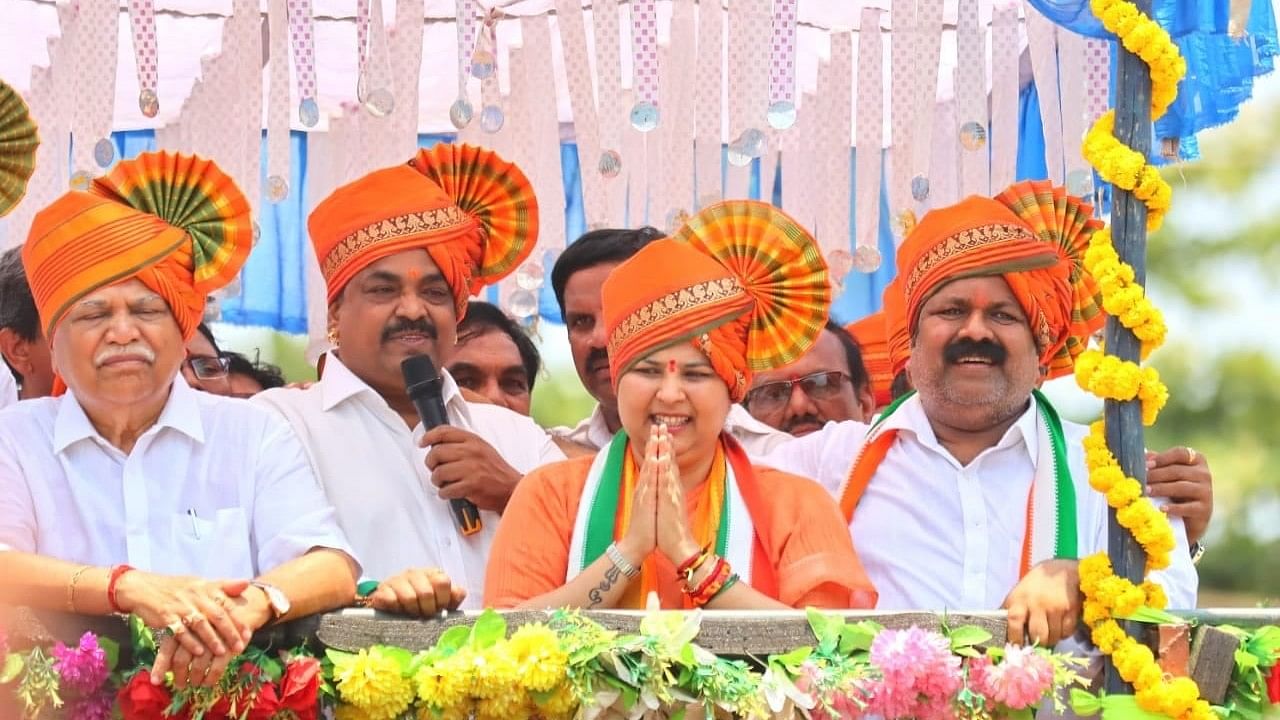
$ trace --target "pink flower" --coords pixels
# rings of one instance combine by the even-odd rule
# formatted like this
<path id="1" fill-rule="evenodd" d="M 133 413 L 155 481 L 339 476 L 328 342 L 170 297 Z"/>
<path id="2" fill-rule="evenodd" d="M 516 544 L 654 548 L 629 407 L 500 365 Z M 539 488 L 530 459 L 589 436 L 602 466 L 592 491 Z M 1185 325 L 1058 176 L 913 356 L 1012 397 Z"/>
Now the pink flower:
<path id="1" fill-rule="evenodd" d="M 108 674 L 105 652 L 100 646 L 95 635 L 91 632 L 86 632 L 81 638 L 77 648 L 69 648 L 59 641 L 51 651 L 55 659 L 54 668 L 59 675 L 62 687 L 71 689 L 82 697 L 89 697 L 102 685 Z"/>
<path id="2" fill-rule="evenodd" d="M 951 653 L 949 642 L 940 634 L 913 627 L 905 630 L 884 630 L 877 635 L 870 649 L 870 661 L 881 672 L 881 679 L 871 682 L 865 689 L 870 698 L 867 713 L 883 716 L 887 720 L 910 717 L 926 720 L 947 720 L 952 717 L 951 702 L 963 684 L 960 659 Z"/>
<path id="3" fill-rule="evenodd" d="M 67 704 L 65 717 L 80 720 L 111 720 L 115 697 L 115 693 L 109 690 L 75 700 Z"/>
<path id="4" fill-rule="evenodd" d="M 1011 710 L 1025 709 L 1041 701 L 1052 687 L 1054 672 L 1051 661 L 1033 648 L 1007 645 L 1002 663 L 996 664 L 986 656 L 972 659 L 969 664 L 970 687 L 988 700 Z"/>

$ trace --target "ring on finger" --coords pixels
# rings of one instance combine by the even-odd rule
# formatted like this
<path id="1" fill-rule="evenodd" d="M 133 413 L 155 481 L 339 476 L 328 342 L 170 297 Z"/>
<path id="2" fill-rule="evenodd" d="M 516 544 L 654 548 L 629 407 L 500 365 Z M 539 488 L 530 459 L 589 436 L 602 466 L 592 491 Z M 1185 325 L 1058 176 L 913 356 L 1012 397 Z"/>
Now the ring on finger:
<path id="1" fill-rule="evenodd" d="M 192 626 L 206 619 L 204 615 L 197 611 L 193 611 L 182 618 L 181 622 L 187 626 Z"/>
<path id="2" fill-rule="evenodd" d="M 177 636 L 186 632 L 187 628 L 183 620 L 179 619 L 172 622 L 164 628 L 172 635 Z"/>

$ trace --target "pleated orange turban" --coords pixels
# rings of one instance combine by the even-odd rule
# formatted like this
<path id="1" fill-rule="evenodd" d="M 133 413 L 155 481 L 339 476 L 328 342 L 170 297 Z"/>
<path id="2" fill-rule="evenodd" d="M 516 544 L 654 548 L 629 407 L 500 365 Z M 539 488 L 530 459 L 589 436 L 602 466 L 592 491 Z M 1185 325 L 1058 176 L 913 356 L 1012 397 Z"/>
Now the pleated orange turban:
<path id="1" fill-rule="evenodd" d="M 442 143 L 420 151 L 408 164 L 377 170 L 334 191 L 314 209 L 308 220 L 308 230 L 327 285 L 328 300 L 332 303 L 355 275 L 374 261 L 408 250 L 425 249 L 453 289 L 458 317 L 464 316 L 467 298 L 510 273 L 534 250 L 538 229 L 538 208 L 532 187 L 518 167 L 488 150 L 472 146 Z"/>
<path id="2" fill-rule="evenodd" d="M 734 401 L 740 401 L 750 385 L 753 372 L 787 364 L 799 358 L 814 344 L 827 319 L 832 296 L 826 266 L 813 236 L 792 219 L 769 204 L 751 201 L 729 201 L 712 205 L 689 218 L 673 236 L 653 242 L 616 268 L 603 285 L 603 317 L 609 337 L 610 366 L 614 384 L 638 361 L 656 350 L 690 340 L 708 357 L 717 375 L 725 382 Z"/>
<path id="3" fill-rule="evenodd" d="M 847 326 L 846 330 L 854 337 L 859 346 L 864 365 L 867 371 L 870 385 L 877 407 L 888 405 L 892 401 L 891 388 L 894 375 L 889 351 L 888 328 L 885 316 L 885 311 L 881 310 Z"/>
<path id="4" fill-rule="evenodd" d="M 910 356 L 910 332 L 907 324 L 906 311 L 906 300 L 899 277 L 895 277 L 883 291 L 882 299 L 889 357 L 891 368 L 891 378 L 896 378 L 905 368 Z"/>
<path id="5" fill-rule="evenodd" d="M 955 205 L 928 212 L 899 248 L 897 258 L 905 306 L 906 328 L 914 335 L 923 303 L 946 283 L 963 278 L 998 275 L 1004 278 L 1026 314 L 1043 363 L 1051 378 L 1070 373 L 1074 356 L 1084 349 L 1088 336 L 1103 322 L 1097 285 L 1081 265 L 1089 235 L 1102 224 L 1092 218 L 1092 208 L 1046 182 L 1021 182 L 1010 187 L 994 199 L 972 196 Z"/>
<path id="6" fill-rule="evenodd" d="M 23 252 L 24 264 L 46 336 L 51 338 L 70 306 L 100 288 L 135 277 L 166 300 L 186 340 L 192 336 L 202 319 L 208 294 L 226 285 L 238 274 L 251 251 L 253 232 L 248 201 L 232 180 L 211 161 L 197 156 L 167 152 L 152 152 L 121 162 L 106 176 L 96 179 L 86 192 L 70 191 L 35 216 Z"/>

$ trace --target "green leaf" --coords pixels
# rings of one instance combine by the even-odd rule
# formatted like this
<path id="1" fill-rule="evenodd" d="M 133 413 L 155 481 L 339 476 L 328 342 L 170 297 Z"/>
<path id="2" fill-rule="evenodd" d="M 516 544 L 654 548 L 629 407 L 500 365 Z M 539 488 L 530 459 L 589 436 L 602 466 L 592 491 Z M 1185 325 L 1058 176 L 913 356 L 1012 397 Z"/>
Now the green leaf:
<path id="1" fill-rule="evenodd" d="M 334 670 L 334 674 L 340 673 L 349 666 L 357 655 L 350 653 L 328 648 L 325 652 L 325 657 L 332 663 Z"/>
<path id="2" fill-rule="evenodd" d="M 966 625 L 951 630 L 948 636 L 952 651 L 956 651 L 960 648 L 970 647 L 981 644 L 993 638 L 991 633 L 977 626 L 971 625 Z"/>
<path id="3" fill-rule="evenodd" d="M 267 656 L 257 663 L 262 669 L 267 678 L 273 683 L 277 682 L 283 677 L 284 669 L 283 665 L 278 659 Z"/>
<path id="4" fill-rule="evenodd" d="M 812 654 L 814 648 L 808 647 L 800 647 L 785 654 L 773 656 L 769 659 L 771 664 L 776 663 L 788 671 L 795 672 Z"/>
<path id="5" fill-rule="evenodd" d="M 623 702 L 623 707 L 628 711 L 634 707 L 639 698 L 639 694 L 636 689 L 628 685 L 624 685 L 621 689 L 621 694 Z"/>
<path id="6" fill-rule="evenodd" d="M 1143 606 L 1128 616 L 1117 616 L 1117 619 L 1131 621 L 1153 624 L 1182 625 L 1187 624 L 1185 620 L 1165 611 Z"/>
<path id="7" fill-rule="evenodd" d="M 840 654 L 845 655 L 858 651 L 869 650 L 878 630 L 878 626 L 873 628 L 864 623 L 847 624 L 841 629 L 838 650 Z"/>
<path id="8" fill-rule="evenodd" d="M 130 615 L 129 620 L 129 624 L 131 643 L 135 651 L 135 653 L 145 651 L 155 652 L 157 646 L 151 630 L 146 625 L 141 618 L 136 615 Z"/>
<path id="9" fill-rule="evenodd" d="M 1092 693 L 1080 688 L 1072 688 L 1070 692 L 1070 705 L 1073 712 L 1078 715 L 1083 716 L 1092 716 L 1098 713 L 1102 707 L 1100 699 Z"/>
<path id="10" fill-rule="evenodd" d="M 1255 668 L 1259 665 L 1259 661 L 1257 657 L 1243 648 L 1237 648 L 1234 654 L 1235 663 L 1240 670 L 1249 670 Z"/>
<path id="11" fill-rule="evenodd" d="M 406 649 L 392 646 L 383 646 L 380 648 L 383 655 L 395 661 L 400 668 L 402 675 L 407 675 L 409 670 L 413 664 L 414 658 L 414 654 L 410 651 Z"/>
<path id="12" fill-rule="evenodd" d="M 100 636 L 96 639 L 105 656 L 106 666 L 108 673 L 114 672 L 118 664 L 119 660 L 120 647 L 118 643 L 110 638 Z"/>
<path id="13" fill-rule="evenodd" d="M 845 624 L 842 618 L 827 615 L 809 606 L 806 611 L 810 626 L 817 640 L 820 650 L 827 652 L 834 651 L 840 642 L 840 634 Z"/>
<path id="14" fill-rule="evenodd" d="M 442 633 L 436 644 L 436 648 L 452 652 L 457 650 L 464 646 L 468 641 L 473 629 L 463 625 L 458 625 L 450 628 Z"/>
<path id="15" fill-rule="evenodd" d="M 486 609 L 477 619 L 471 630 L 469 644 L 473 649 L 484 649 L 492 646 L 499 641 L 505 638 L 507 629 L 506 621 L 502 616 L 490 609 Z"/>
<path id="16" fill-rule="evenodd" d="M 22 656 L 18 653 L 10 653 L 5 657 L 3 666 L 0 670 L 0 684 L 7 684 L 16 678 L 22 671 L 25 664 Z"/>
<path id="17" fill-rule="evenodd" d="M 952 652 L 957 655 L 970 658 L 977 658 L 983 656 L 976 648 L 969 646 L 962 646 L 964 647 L 953 648 Z"/>

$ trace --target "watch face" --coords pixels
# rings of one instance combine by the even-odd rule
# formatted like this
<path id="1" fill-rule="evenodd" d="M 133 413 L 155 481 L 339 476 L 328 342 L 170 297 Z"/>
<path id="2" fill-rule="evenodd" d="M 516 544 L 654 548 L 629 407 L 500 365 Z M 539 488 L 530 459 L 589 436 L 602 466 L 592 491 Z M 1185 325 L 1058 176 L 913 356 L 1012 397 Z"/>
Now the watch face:
<path id="1" fill-rule="evenodd" d="M 263 583 L 256 584 L 261 588 L 267 596 L 273 611 L 277 617 L 287 614 L 291 607 L 288 597 L 277 587 Z"/>

